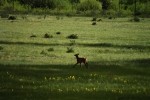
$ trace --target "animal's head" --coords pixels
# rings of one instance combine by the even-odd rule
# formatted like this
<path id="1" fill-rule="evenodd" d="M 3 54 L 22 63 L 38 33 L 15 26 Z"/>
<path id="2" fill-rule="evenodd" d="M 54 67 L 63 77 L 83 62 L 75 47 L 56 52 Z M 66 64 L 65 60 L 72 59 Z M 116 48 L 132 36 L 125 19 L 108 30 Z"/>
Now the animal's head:
<path id="1" fill-rule="evenodd" d="M 76 54 L 73 56 L 78 56 L 79 54 L 80 53 Z"/>

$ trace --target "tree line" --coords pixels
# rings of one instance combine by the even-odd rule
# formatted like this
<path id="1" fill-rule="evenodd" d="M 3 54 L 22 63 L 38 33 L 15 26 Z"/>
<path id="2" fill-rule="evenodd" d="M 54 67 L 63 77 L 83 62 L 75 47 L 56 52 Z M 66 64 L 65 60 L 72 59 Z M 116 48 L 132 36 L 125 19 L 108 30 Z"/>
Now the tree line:
<path id="1" fill-rule="evenodd" d="M 116 16 L 116 15 L 120 16 L 137 15 L 142 16 L 146 16 L 150 15 L 150 1 L 148 0 L 0 0 L 0 11 L 3 12 L 1 11 L 9 12 L 13 10 L 15 12 L 40 12 L 60 14 L 72 14 L 72 15 L 76 14 L 90 15 L 109 15 Z"/>

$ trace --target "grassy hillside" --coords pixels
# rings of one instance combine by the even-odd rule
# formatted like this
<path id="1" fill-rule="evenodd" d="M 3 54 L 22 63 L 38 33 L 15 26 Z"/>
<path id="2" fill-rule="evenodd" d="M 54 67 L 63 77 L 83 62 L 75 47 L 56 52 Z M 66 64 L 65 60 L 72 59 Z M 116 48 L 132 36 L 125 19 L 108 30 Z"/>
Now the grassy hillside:
<path id="1" fill-rule="evenodd" d="M 21 99 L 26 100 L 38 100 L 77 100 L 75 99 L 84 100 L 116 100 L 120 99 L 127 100 L 141 100 L 150 99 L 150 55 L 150 19 L 145 19 L 137 23 L 128 21 L 128 18 L 108 20 L 110 19 L 103 19 L 95 25 L 92 25 L 92 18 L 88 17 L 62 17 L 60 18 L 52 16 L 48 16 L 44 21 L 43 16 L 33 16 L 29 15 L 26 19 L 22 19 L 22 16 L 18 16 L 17 20 L 12 21 L 5 19 L 0 19 L 0 92 L 0 100 L 8 99 L 17 100 Z M 88 58 L 89 67 L 87 70 L 83 64 L 82 68 L 78 65 L 74 68 L 72 68 L 76 61 L 74 54 L 79 52 L 80 56 Z M 77 34 L 79 38 L 73 40 L 66 38 L 72 34 Z M 52 37 L 50 38 L 43 38 L 46 33 Z M 75 52 L 67 53 L 68 48 L 70 48 Z M 56 32 L 60 32 L 60 34 L 56 34 Z"/>

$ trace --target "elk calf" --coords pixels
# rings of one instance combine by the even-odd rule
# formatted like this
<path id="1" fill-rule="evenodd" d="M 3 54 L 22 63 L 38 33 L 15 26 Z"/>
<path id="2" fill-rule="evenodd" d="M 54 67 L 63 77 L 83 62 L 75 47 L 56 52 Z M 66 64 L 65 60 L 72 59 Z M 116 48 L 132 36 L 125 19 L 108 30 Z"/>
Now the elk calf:
<path id="1" fill-rule="evenodd" d="M 82 64 L 83 62 L 86 67 L 87 69 L 88 67 L 87 59 L 85 58 L 81 58 L 77 55 L 80 55 L 78 54 L 73 55 L 76 57 L 77 63 L 73 66 L 75 67 L 79 62 L 81 68 L 81 62 Z"/>

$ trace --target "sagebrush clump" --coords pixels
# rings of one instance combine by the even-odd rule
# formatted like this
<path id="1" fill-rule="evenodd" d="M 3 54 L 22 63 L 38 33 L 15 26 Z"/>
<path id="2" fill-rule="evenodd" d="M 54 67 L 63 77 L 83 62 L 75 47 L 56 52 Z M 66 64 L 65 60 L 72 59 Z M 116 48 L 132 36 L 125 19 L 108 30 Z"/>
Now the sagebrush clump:
<path id="1" fill-rule="evenodd" d="M 48 34 L 47 32 L 44 36 L 44 38 L 53 38 L 53 36 Z"/>
<path id="2" fill-rule="evenodd" d="M 92 21 L 96 21 L 97 19 L 95 16 L 92 20 Z"/>
<path id="3" fill-rule="evenodd" d="M 133 20 L 135 21 L 133 22 L 140 22 L 140 18 L 136 16 L 135 16 Z"/>
<path id="4" fill-rule="evenodd" d="M 3 48 L 4 47 L 0 46 L 0 50 L 3 50 Z"/>
<path id="5" fill-rule="evenodd" d="M 136 16 L 130 19 L 128 20 L 131 22 L 140 22 L 140 18 Z"/>
<path id="6" fill-rule="evenodd" d="M 48 49 L 46 50 L 50 52 L 54 51 L 54 48 L 50 48 Z"/>
<path id="7" fill-rule="evenodd" d="M 73 39 L 78 39 L 78 35 L 76 34 L 72 34 L 70 35 L 66 38 Z"/>
<path id="8" fill-rule="evenodd" d="M 69 47 L 67 47 L 67 51 L 65 52 L 69 53 L 73 53 L 74 52 L 74 48 L 71 46 Z"/>
<path id="9" fill-rule="evenodd" d="M 29 36 L 32 38 L 38 37 L 37 36 L 33 34 L 34 35 Z"/>
<path id="10" fill-rule="evenodd" d="M 74 40 L 70 40 L 70 46 L 72 46 L 76 44 L 76 41 Z"/>
<path id="11" fill-rule="evenodd" d="M 96 22 L 93 22 L 92 25 L 96 25 Z"/>
<path id="12" fill-rule="evenodd" d="M 56 32 L 57 35 L 61 34 L 61 32 Z"/>
<path id="13" fill-rule="evenodd" d="M 8 20 L 16 20 L 18 18 L 15 16 L 10 16 L 9 15 Z"/>

